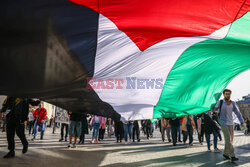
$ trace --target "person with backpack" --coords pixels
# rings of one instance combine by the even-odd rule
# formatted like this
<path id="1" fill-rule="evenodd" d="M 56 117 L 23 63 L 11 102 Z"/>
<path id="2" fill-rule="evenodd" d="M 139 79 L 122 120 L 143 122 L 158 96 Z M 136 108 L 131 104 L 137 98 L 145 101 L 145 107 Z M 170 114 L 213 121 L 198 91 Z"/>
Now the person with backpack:
<path id="1" fill-rule="evenodd" d="M 24 133 L 25 129 L 25 122 L 27 122 L 29 110 L 29 104 L 34 105 L 32 106 L 36 106 L 41 103 L 38 99 L 37 101 L 31 99 L 14 97 L 8 96 L 5 100 L 3 104 L 2 113 L 5 113 L 6 117 L 6 121 L 7 125 L 6 126 L 6 130 L 8 145 L 9 152 L 3 157 L 6 158 L 10 158 L 15 156 L 15 143 L 14 138 L 16 133 L 17 135 L 20 139 L 23 145 L 23 148 L 22 153 L 25 154 L 28 150 L 28 142 L 26 138 Z"/>
<path id="2" fill-rule="evenodd" d="M 234 150 L 233 143 L 232 145 L 233 135 L 233 131 L 234 131 L 233 127 L 234 123 L 233 116 L 233 112 L 234 112 L 240 121 L 243 126 L 244 122 L 244 121 L 240 112 L 235 102 L 231 100 L 231 95 L 232 91 L 228 89 L 225 89 L 223 92 L 224 99 L 219 101 L 216 106 L 215 105 L 214 111 L 217 111 L 218 119 L 222 131 L 224 135 L 225 145 L 223 157 L 226 159 L 231 159 L 231 161 L 235 161 L 239 160 L 235 155 Z"/>

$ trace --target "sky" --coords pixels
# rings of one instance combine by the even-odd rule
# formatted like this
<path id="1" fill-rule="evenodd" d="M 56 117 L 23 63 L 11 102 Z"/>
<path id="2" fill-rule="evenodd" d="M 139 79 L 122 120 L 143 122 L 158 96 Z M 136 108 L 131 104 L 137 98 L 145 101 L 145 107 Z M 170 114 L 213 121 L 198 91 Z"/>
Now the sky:
<path id="1" fill-rule="evenodd" d="M 231 81 L 227 87 L 228 89 L 232 90 L 232 92 L 231 99 L 236 101 L 237 100 L 241 100 L 243 95 L 244 96 L 250 94 L 250 70 L 246 71 L 240 74 Z"/>

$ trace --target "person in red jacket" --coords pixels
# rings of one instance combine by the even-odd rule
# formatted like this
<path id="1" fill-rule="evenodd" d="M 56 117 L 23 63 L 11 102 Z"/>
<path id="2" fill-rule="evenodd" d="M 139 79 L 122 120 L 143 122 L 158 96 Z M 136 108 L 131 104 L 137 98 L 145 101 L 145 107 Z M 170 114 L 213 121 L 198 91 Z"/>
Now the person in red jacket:
<path id="1" fill-rule="evenodd" d="M 42 129 L 41 130 L 41 132 L 40 139 L 43 140 L 44 133 L 45 129 L 45 122 L 47 115 L 47 111 L 43 106 L 42 108 L 42 104 L 40 104 L 38 110 L 37 108 L 33 114 L 35 121 L 34 132 L 34 136 L 33 140 L 36 139 L 38 128 Z"/>

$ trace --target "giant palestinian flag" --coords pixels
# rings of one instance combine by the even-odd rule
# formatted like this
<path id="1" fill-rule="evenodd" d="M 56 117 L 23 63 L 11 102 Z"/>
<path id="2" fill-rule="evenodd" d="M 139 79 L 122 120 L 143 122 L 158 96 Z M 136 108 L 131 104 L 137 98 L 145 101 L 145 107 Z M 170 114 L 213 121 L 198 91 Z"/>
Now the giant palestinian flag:
<path id="1" fill-rule="evenodd" d="M 148 119 L 166 117 L 176 117 L 189 114 L 197 114 L 210 110 L 218 100 L 223 90 L 234 77 L 244 71 L 250 69 L 250 11 L 250 0 L 183 0 L 179 1 L 163 0 L 73 0 L 69 1 L 63 0 L 49 0 L 40 1 L 34 2 L 24 1 L 18 3 L 6 2 L 6 7 L 3 13 L 5 19 L 24 16 L 24 20 L 29 20 L 27 25 L 37 25 L 32 28 L 23 27 L 12 22 L 11 35 L 8 31 L 5 39 L 17 38 L 16 31 L 25 32 L 30 32 L 30 38 L 21 35 L 20 42 L 7 40 L 8 49 L 1 49 L 1 74 L 5 68 L 5 82 L 1 81 L 0 93 L 5 94 L 38 97 L 66 109 L 76 111 L 85 111 L 101 115 L 109 116 L 120 115 L 122 120 Z M 56 65 L 57 70 L 53 70 L 49 67 L 54 67 L 52 61 L 58 55 L 64 55 Z M 13 14 L 13 10 L 23 5 L 18 13 Z M 37 47 L 44 52 L 36 52 L 33 48 Z M 42 32 L 47 35 L 36 38 Z M 60 68 L 64 68 L 64 72 L 60 73 Z M 66 62 L 62 63 L 61 59 L 65 58 Z M 31 64 L 39 59 L 39 63 Z M 41 29 L 46 24 L 46 30 Z M 42 50 L 39 45 L 45 46 Z M 15 52 L 15 47 L 20 49 Z M 11 61 L 15 65 L 7 63 Z M 46 57 L 43 61 L 42 57 Z"/>

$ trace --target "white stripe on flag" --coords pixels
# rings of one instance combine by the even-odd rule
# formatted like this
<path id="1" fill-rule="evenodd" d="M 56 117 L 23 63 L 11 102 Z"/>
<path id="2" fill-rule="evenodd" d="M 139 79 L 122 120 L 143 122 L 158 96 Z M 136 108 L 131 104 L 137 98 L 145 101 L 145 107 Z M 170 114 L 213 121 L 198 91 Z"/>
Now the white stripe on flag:
<path id="1" fill-rule="evenodd" d="M 141 52 L 138 48 L 125 33 L 117 29 L 116 25 L 107 18 L 100 14 L 99 21 L 98 40 L 97 51 L 95 61 L 94 77 L 105 80 L 110 79 L 124 79 L 123 89 L 94 89 L 102 100 L 111 104 L 116 111 L 121 114 L 123 120 L 151 119 L 153 115 L 153 108 L 157 103 L 161 94 L 162 89 L 126 89 L 127 84 L 126 77 L 134 77 L 137 79 L 162 79 L 164 85 L 168 74 L 176 61 L 185 50 L 192 45 L 210 38 L 219 39 L 226 37 L 230 25 L 226 26 L 207 37 L 179 37 L 167 39 L 154 45 L 143 52 Z"/>

